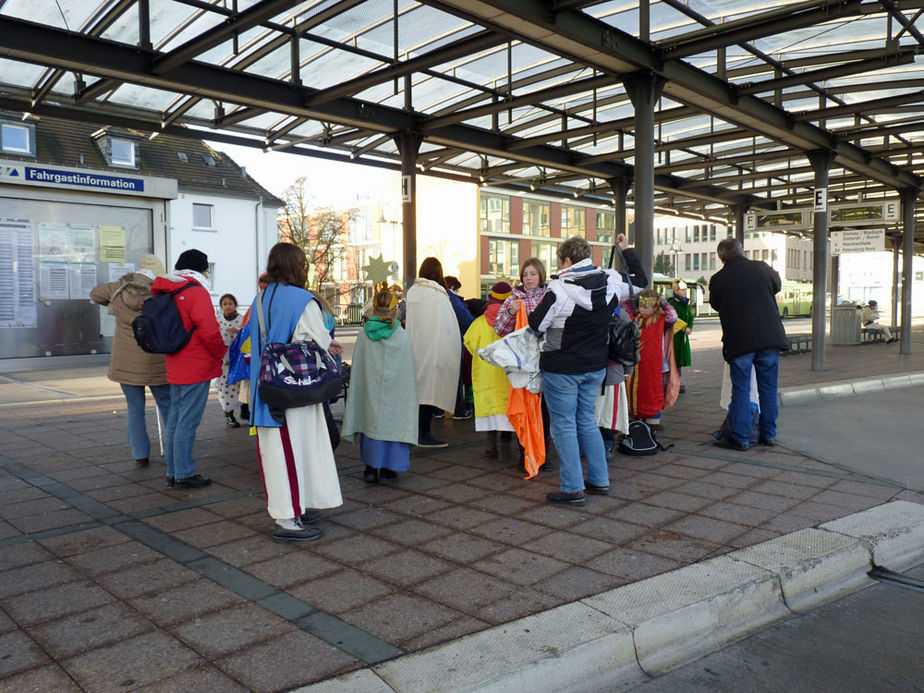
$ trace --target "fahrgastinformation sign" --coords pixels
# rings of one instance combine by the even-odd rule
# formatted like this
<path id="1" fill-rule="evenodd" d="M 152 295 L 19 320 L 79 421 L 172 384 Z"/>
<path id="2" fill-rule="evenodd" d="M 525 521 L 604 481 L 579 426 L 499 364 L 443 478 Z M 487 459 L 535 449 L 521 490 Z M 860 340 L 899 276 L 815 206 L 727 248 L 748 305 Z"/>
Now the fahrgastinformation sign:
<path id="1" fill-rule="evenodd" d="M 880 228 L 873 228 L 869 229 L 848 229 L 841 231 L 834 231 L 830 233 L 831 251 L 832 256 L 849 253 L 876 252 L 884 250 L 884 230 Z"/>

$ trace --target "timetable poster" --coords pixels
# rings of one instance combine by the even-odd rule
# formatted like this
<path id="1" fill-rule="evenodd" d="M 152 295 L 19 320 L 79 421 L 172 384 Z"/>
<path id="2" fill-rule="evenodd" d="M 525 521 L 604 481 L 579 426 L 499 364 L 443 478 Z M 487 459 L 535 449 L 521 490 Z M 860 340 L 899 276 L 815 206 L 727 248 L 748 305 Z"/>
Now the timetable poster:
<path id="1" fill-rule="evenodd" d="M 0 328 L 33 328 L 37 326 L 37 310 L 35 293 L 34 248 L 33 224 L 30 220 L 10 219 L 0 219 Z"/>
<path id="2" fill-rule="evenodd" d="M 97 269 L 95 264 L 89 263 L 68 263 L 69 295 L 69 299 L 89 299 L 90 293 L 97 283 Z"/>
<path id="3" fill-rule="evenodd" d="M 70 298 L 68 264 L 64 262 L 52 261 L 42 261 L 39 265 L 39 275 L 40 283 L 39 292 L 41 300 L 66 300 Z"/>

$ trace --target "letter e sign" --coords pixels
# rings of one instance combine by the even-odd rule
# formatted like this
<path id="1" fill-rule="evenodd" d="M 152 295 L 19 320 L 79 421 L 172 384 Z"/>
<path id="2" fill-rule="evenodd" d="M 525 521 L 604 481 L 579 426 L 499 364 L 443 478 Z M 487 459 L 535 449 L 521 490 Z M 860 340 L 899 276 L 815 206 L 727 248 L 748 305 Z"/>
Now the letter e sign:
<path id="1" fill-rule="evenodd" d="M 814 194 L 814 212 L 827 212 L 827 187 L 816 188 Z"/>

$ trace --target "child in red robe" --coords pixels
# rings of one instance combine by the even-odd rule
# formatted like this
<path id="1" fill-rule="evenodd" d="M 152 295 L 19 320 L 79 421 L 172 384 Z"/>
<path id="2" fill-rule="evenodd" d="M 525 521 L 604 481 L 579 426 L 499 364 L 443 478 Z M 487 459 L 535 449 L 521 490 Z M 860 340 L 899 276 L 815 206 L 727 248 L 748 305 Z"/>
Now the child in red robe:
<path id="1" fill-rule="evenodd" d="M 638 297 L 638 311 L 632 315 L 638 323 L 640 331 L 639 360 L 627 384 L 630 417 L 640 419 L 651 425 L 660 426 L 661 411 L 673 405 L 679 393 L 679 373 L 674 362 L 673 347 L 674 331 L 685 329 L 686 323 L 678 318 L 675 309 L 655 291 L 649 289 L 641 292 Z"/>

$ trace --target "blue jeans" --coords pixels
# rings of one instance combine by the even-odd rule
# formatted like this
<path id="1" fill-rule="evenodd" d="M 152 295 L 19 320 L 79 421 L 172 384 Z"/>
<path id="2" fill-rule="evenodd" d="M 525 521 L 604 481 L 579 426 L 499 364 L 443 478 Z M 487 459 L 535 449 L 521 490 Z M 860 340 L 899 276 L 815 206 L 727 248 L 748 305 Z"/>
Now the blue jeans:
<path id="1" fill-rule="evenodd" d="M 150 458 L 150 442 L 146 427 L 145 414 L 146 405 L 145 386 L 121 384 L 121 388 L 125 397 L 127 406 L 127 415 L 128 437 L 133 456 L 136 460 Z M 149 386 L 157 406 L 164 421 L 168 419 L 171 401 L 170 396 L 170 385 L 164 385 Z"/>
<path id="2" fill-rule="evenodd" d="M 585 488 L 579 452 L 582 447 L 587 461 L 587 479 L 593 486 L 609 486 L 609 480 L 603 441 L 594 416 L 594 405 L 605 376 L 605 369 L 582 374 L 564 374 L 542 371 L 543 397 L 549 410 L 551 434 L 560 460 L 560 491 L 568 493 L 580 492 Z"/>
<path id="3" fill-rule="evenodd" d="M 770 348 L 747 353 L 734 358 L 729 363 L 732 386 L 732 398 L 730 408 L 730 419 L 733 439 L 740 444 L 748 445 L 752 419 L 750 403 L 750 381 L 752 366 L 755 372 L 759 397 L 760 416 L 759 425 L 761 438 L 770 441 L 775 439 L 778 414 L 777 390 L 779 361 L 779 348 Z"/>
<path id="4" fill-rule="evenodd" d="M 211 385 L 210 380 L 199 383 L 178 385 L 170 384 L 171 405 L 166 427 L 165 455 L 166 459 L 166 476 L 178 479 L 187 478 L 196 475 L 195 462 L 191 456 L 196 433 L 206 406 Z"/>

